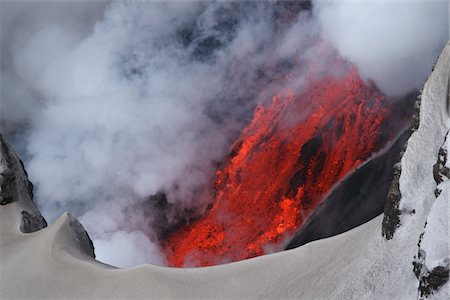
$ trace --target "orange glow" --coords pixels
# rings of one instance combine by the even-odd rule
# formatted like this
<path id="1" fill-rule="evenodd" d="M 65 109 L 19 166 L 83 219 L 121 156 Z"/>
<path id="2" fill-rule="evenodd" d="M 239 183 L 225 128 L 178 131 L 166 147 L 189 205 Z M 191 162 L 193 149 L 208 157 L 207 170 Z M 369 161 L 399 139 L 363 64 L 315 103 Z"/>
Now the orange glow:
<path id="1" fill-rule="evenodd" d="M 264 254 L 268 248 L 281 250 L 286 240 L 294 234 L 334 185 L 385 144 L 380 128 L 387 115 L 385 99 L 375 87 L 362 81 L 356 71 L 352 70 L 343 78 L 329 77 L 312 84 L 300 94 L 276 95 L 268 105 L 259 105 L 255 110 L 252 120 L 231 149 L 229 158 L 217 172 L 215 181 L 216 197 L 213 207 L 202 217 L 173 233 L 164 241 L 163 250 L 167 257 L 169 266 L 182 267 L 205 266 L 240 260 Z"/>

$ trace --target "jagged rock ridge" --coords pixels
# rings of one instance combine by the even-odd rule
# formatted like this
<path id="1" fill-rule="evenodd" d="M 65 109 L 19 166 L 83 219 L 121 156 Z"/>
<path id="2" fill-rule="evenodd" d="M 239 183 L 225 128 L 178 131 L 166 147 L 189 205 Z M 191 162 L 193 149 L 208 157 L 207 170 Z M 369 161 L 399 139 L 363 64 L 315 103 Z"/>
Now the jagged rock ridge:
<path id="1" fill-rule="evenodd" d="M 6 205 L 13 202 L 18 202 L 18 205 L 24 209 L 21 211 L 22 219 L 20 228 L 22 232 L 27 233 L 34 232 L 43 228 L 47 227 L 47 223 L 38 210 L 33 201 L 33 185 L 28 179 L 28 177 L 22 162 L 0 134 L 0 205 Z"/>

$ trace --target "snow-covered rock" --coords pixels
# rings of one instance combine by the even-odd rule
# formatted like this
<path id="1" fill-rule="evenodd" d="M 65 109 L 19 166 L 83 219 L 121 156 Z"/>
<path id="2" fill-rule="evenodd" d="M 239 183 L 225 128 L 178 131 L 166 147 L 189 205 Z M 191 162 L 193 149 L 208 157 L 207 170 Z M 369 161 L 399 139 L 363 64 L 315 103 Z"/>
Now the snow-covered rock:
<path id="1" fill-rule="evenodd" d="M 450 261 L 449 254 L 449 229 L 450 207 L 449 203 L 450 195 L 450 171 L 449 154 L 448 150 L 450 147 L 449 131 L 448 130 L 442 146 L 439 150 L 437 162 L 433 165 L 433 173 L 434 179 L 437 185 L 434 191 L 436 199 L 433 204 L 424 227 L 424 231 L 419 240 L 418 247 L 418 253 L 413 263 L 414 267 L 414 271 L 419 281 L 419 297 L 425 297 L 433 293 L 437 290 L 449 280 L 449 265 Z"/>
<path id="2" fill-rule="evenodd" d="M 45 219 L 43 218 L 32 200 L 33 194 L 33 185 L 28 179 L 27 175 L 22 162 L 0 134 L 0 205 L 3 206 L 12 203 L 21 210 L 20 214 L 15 214 L 10 216 L 11 221 L 20 222 L 20 227 L 21 231 L 27 233 L 36 231 L 47 226 Z M 2 224 L 1 231 L 7 229 L 7 225 Z M 2 233 L 2 239 L 5 237 Z"/>
<path id="3" fill-rule="evenodd" d="M 408 141 L 407 146 L 400 164 L 395 169 L 395 176 L 387 199 L 382 229 L 383 236 L 388 240 L 394 240 L 392 244 L 401 243 L 406 244 L 408 240 L 420 233 L 417 238 L 418 248 L 413 262 L 414 272 L 418 281 L 418 298 L 445 293 L 445 299 L 449 298 L 449 228 L 450 212 L 449 208 L 450 194 L 450 170 L 449 145 L 450 113 L 449 109 L 450 101 L 450 48 L 448 44 L 436 64 L 432 73 L 426 83 L 423 90 L 416 103 L 416 112 L 412 120 L 412 126 L 415 131 Z"/>
<path id="4" fill-rule="evenodd" d="M 337 236 L 312 242 L 295 249 L 224 265 L 194 269 L 176 269 L 145 265 L 127 269 L 119 269 L 99 263 L 93 257 L 93 247 L 84 229 L 71 215 L 65 214 L 48 227 L 32 201 L 32 190 L 20 161 L 3 139 L 0 145 L 0 203 L 0 299 L 42 298 L 86 299 L 147 298 L 221 299 L 225 298 L 248 299 L 259 298 L 278 299 L 282 298 L 372 299 L 409 299 L 420 298 L 449 299 L 448 267 L 449 259 L 449 217 L 450 181 L 448 177 L 449 157 L 449 138 L 445 139 L 450 127 L 449 107 L 449 94 L 450 45 L 447 44 L 422 92 L 417 129 L 410 138 L 400 163 L 396 165 L 396 174 L 386 206 L 385 215 L 377 217 L 369 222 Z"/>

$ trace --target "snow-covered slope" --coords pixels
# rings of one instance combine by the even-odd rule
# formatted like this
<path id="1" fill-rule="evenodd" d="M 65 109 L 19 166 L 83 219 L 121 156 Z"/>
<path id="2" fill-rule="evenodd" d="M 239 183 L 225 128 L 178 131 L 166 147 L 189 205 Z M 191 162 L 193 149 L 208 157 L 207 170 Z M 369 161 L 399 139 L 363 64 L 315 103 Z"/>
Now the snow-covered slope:
<path id="1" fill-rule="evenodd" d="M 367 223 L 340 235 L 310 243 L 296 249 L 225 265 L 195 269 L 175 269 L 146 265 L 128 269 L 117 269 L 95 261 L 90 240 L 80 224 L 70 214 L 65 214 L 48 228 L 32 202 L 32 191 L 20 162 L 6 142 L 1 142 L 0 177 L 0 299 L 27 298 L 74 298 L 78 299 L 119 298 L 237 298 L 241 299 L 262 298 L 278 299 L 282 298 L 373 299 L 411 299 L 428 296 L 438 299 L 449 299 L 448 267 L 449 257 L 448 233 L 450 189 L 449 168 L 450 138 L 445 139 L 450 127 L 448 108 L 448 93 L 450 61 L 450 44 L 448 44 L 423 90 L 420 106 L 420 124 L 409 140 L 401 162 L 396 168 L 398 183 L 394 181 L 386 207 L 385 217 L 380 216 Z"/>
<path id="2" fill-rule="evenodd" d="M 418 280 L 418 297 L 426 297 L 442 284 L 447 283 L 445 288 L 440 288 L 437 295 L 444 294 L 444 299 L 449 299 L 449 245 L 450 241 L 449 228 L 450 212 L 449 208 L 450 194 L 450 173 L 449 169 L 450 163 L 449 155 L 450 105 L 450 48 L 448 43 L 437 63 L 433 72 L 425 84 L 422 95 L 418 97 L 417 106 L 417 114 L 413 118 L 413 126 L 416 130 L 408 140 L 407 147 L 402 160 L 398 168 L 400 176 L 398 181 L 394 180 L 386 205 L 385 214 L 383 222 L 383 236 L 395 246 L 399 247 L 408 258 L 411 254 L 409 245 L 413 236 L 416 236 L 417 244 L 414 264 L 414 273 Z"/>

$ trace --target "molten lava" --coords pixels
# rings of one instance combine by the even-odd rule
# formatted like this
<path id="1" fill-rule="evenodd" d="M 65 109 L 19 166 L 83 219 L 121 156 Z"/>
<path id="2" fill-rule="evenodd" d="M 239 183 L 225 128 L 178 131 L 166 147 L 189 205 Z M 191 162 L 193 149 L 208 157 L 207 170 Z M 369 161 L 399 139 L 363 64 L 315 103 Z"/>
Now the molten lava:
<path id="1" fill-rule="evenodd" d="M 337 183 L 385 144 L 385 135 L 380 132 L 388 114 L 385 99 L 375 87 L 362 81 L 357 72 L 352 70 L 344 78 L 330 77 L 309 85 L 305 91 L 297 95 L 292 92 L 287 95 L 273 97 L 270 104 L 257 106 L 252 120 L 233 147 L 230 156 L 216 175 L 216 198 L 212 208 L 202 217 L 173 233 L 165 240 L 163 248 L 170 266 L 205 266 L 240 260 L 264 254 L 269 248 L 278 249 L 295 233 L 324 197 Z"/>

